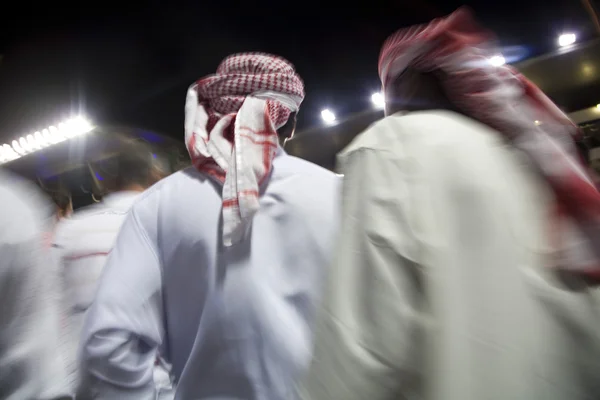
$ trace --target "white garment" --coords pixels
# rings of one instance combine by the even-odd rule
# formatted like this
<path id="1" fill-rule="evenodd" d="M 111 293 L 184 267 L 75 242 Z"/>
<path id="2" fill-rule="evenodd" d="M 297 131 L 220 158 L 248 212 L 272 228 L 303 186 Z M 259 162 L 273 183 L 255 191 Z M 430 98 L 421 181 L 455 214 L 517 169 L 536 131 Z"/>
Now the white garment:
<path id="1" fill-rule="evenodd" d="M 71 218 L 61 220 L 55 232 L 53 247 L 56 257 L 60 260 L 65 300 L 71 320 L 70 324 L 76 332 L 80 332 L 85 311 L 89 308 L 94 298 L 98 281 L 121 226 L 129 210 L 140 193 L 131 191 L 125 191 L 108 195 L 101 202 L 77 211 Z"/>
<path id="2" fill-rule="evenodd" d="M 83 360 L 89 383 L 82 399 L 96 392 L 101 399 L 153 399 L 152 366 L 157 348 L 161 345 L 178 381 L 175 399 L 232 399 L 283 400 L 292 397 L 294 384 L 311 361 L 312 325 L 316 304 L 329 262 L 337 223 L 339 179 L 332 173 L 312 164 L 287 155 L 280 149 L 274 160 L 273 172 L 260 197 L 260 207 L 252 222 L 251 230 L 241 242 L 230 247 L 223 247 L 221 240 L 221 186 L 194 169 L 178 172 L 165 179 L 146 192 L 134 206 L 124 225 L 106 266 L 96 299 L 86 320 L 83 337 Z"/>
<path id="3" fill-rule="evenodd" d="M 56 357 L 55 351 L 58 344 L 58 328 L 59 320 L 57 299 L 54 295 L 54 278 L 49 267 L 43 246 L 43 236 L 48 227 L 51 207 L 37 188 L 20 178 L 0 172 L 0 381 L 0 398 L 7 400 L 40 399 L 51 399 L 67 392 L 60 385 L 64 382 L 65 368 Z"/>
<path id="4" fill-rule="evenodd" d="M 547 220 L 551 200 L 548 189 L 496 132 L 465 117 L 450 112 L 434 111 L 387 117 L 359 136 L 339 157 L 344 177 L 343 214 L 337 257 L 332 268 L 323 309 L 316 328 L 315 356 L 301 397 L 313 400 L 372 400 L 395 399 L 460 400 L 579 400 L 596 398 L 600 390 L 600 310 L 598 293 L 585 289 L 580 292 L 567 291 L 545 266 L 551 251 L 548 241 Z"/>
<path id="5" fill-rule="evenodd" d="M 77 354 L 82 327 L 86 312 L 93 302 L 99 280 L 108 256 L 113 246 L 122 224 L 128 212 L 141 193 L 134 191 L 122 191 L 105 196 L 103 201 L 77 211 L 71 218 L 61 220 L 56 230 L 53 243 L 54 256 L 58 262 L 62 281 L 63 306 L 67 320 L 63 326 L 63 352 L 69 366 L 72 391 L 77 384 Z M 167 371 L 157 371 L 157 376 L 163 376 Z M 160 385 L 165 384 L 161 379 Z"/>

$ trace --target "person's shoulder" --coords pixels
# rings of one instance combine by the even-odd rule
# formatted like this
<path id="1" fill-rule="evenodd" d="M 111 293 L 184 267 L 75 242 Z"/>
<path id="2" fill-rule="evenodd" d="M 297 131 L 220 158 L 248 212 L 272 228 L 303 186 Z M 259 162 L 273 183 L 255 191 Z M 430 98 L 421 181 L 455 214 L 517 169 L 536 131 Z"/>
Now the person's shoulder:
<path id="1" fill-rule="evenodd" d="M 90 218 L 100 214 L 105 211 L 105 205 L 101 202 L 97 202 L 99 203 L 94 203 L 84 207 L 78 209 L 66 220 L 74 222 L 79 221 L 84 221 Z"/>
<path id="2" fill-rule="evenodd" d="M 460 114 L 451 111 L 441 110 L 429 110 L 416 112 L 399 113 L 388 116 L 374 123 L 354 139 L 340 154 L 340 158 L 346 158 L 355 153 L 362 150 L 391 153 L 402 153 L 406 146 L 422 145 L 431 146 L 459 142 L 470 139 L 474 136 L 474 132 L 481 132 L 490 131 L 490 129 L 476 121 Z"/>
<path id="3" fill-rule="evenodd" d="M 76 210 L 73 214 L 68 217 L 60 219 L 54 230 L 53 245 L 64 247 L 71 243 L 73 237 L 77 236 L 94 224 L 90 219 L 99 214 L 97 204 L 93 204 Z"/>
<path id="4" fill-rule="evenodd" d="M 61 219 L 56 228 L 55 236 L 60 237 L 79 230 L 85 230 L 91 226 L 95 226 L 97 219 L 103 219 L 103 216 L 107 210 L 105 206 L 101 201 L 78 209 L 71 215 L 69 217 Z"/>
<path id="5" fill-rule="evenodd" d="M 300 158 L 286 154 L 276 158 L 274 162 L 274 168 L 279 176 L 289 176 L 308 177 L 312 179 L 318 179 L 335 181 L 337 177 L 335 173 L 318 165 Z"/>
<path id="6" fill-rule="evenodd" d="M 277 158 L 274 164 L 274 168 L 273 175 L 270 181 L 269 188 L 272 193 L 276 192 L 283 196 L 287 196 L 288 200 L 294 202 L 298 207 L 297 209 L 313 210 L 312 205 L 319 203 L 322 207 L 321 211 L 327 214 L 330 207 L 327 205 L 332 205 L 337 204 L 337 200 L 342 182 L 342 178 L 333 172 L 310 162 L 293 156 L 286 155 Z"/>
<path id="7" fill-rule="evenodd" d="M 3 242 L 10 241 L 19 241 L 37 234 L 43 230 L 45 219 L 49 217 L 46 214 L 50 207 L 44 200 L 43 194 L 36 186 L 19 177 L 3 171 L 0 174 L 0 203 L 4 209 L 0 211 L 0 223 L 3 229 L 0 232 L 0 237 Z"/>
<path id="8" fill-rule="evenodd" d="M 132 210 L 138 211 L 143 208 L 158 206 L 162 199 L 189 195 L 193 192 L 197 195 L 198 191 L 208 190 L 213 188 L 213 184 L 210 178 L 200 172 L 193 166 L 176 172 L 164 178 L 140 194 L 133 205 Z"/>
<path id="9" fill-rule="evenodd" d="M 35 185 L 29 181 L 19 176 L 6 171 L 0 171 L 0 195 L 5 202 L 10 202 L 11 206 L 21 209 L 36 209 L 39 207 L 48 206 L 49 202 L 45 199 L 42 191 Z"/>
<path id="10" fill-rule="evenodd" d="M 381 119 L 373 123 L 366 129 L 357 135 L 339 154 L 339 158 L 345 158 L 362 151 L 369 151 L 380 152 L 389 151 L 393 143 L 399 140 L 399 136 L 403 132 L 401 119 L 405 116 L 392 115 Z"/>

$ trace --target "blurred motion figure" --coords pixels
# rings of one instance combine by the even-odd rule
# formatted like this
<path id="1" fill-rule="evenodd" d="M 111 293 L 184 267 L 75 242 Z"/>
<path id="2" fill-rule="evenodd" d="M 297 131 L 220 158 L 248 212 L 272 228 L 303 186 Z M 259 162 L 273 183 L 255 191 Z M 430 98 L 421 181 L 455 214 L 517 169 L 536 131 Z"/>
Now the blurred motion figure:
<path id="1" fill-rule="evenodd" d="M 83 337 L 83 361 L 89 384 L 83 386 L 83 395 L 98 394 L 100 398 L 154 399 L 151 371 L 157 349 L 162 348 L 177 380 L 176 399 L 288 399 L 292 397 L 294 385 L 308 366 L 311 357 L 313 316 L 331 254 L 333 237 L 337 229 L 338 179 L 332 172 L 286 154 L 279 143 L 294 132 L 295 116 L 304 97 L 303 83 L 289 62 L 277 56 L 256 53 L 227 56 L 214 74 L 199 80 L 189 88 L 186 101 L 185 139 L 194 167 L 175 173 L 150 189 L 132 208 L 108 261 L 97 296 L 88 316 Z"/>
<path id="2" fill-rule="evenodd" d="M 66 374 L 65 368 L 54 352 L 58 345 L 59 325 L 59 309 L 53 286 L 55 282 L 49 270 L 44 242 L 44 235 L 50 223 L 51 213 L 50 201 L 45 199 L 38 188 L 22 179 L 0 171 L 0 302 L 1 306 L 0 321 L 0 398 L 6 400 L 40 399 L 44 400 L 57 399 L 67 393 L 64 385 Z"/>
<path id="3" fill-rule="evenodd" d="M 534 85 L 508 66 L 494 67 L 488 60 L 495 52 L 491 34 L 479 27 L 466 9 L 462 9 L 447 17 L 399 31 L 386 41 L 381 52 L 379 70 L 385 92 L 387 117 L 364 132 L 339 155 L 344 178 L 341 234 L 321 316 L 317 323 L 314 361 L 301 393 L 306 400 L 379 400 L 395 398 L 461 400 L 501 399 L 578 400 L 594 398 L 600 393 L 600 303 L 594 286 L 600 278 L 600 197 L 582 167 L 572 140 L 578 128 Z"/>
<path id="4" fill-rule="evenodd" d="M 150 147 L 140 142 L 124 143 L 117 156 L 113 160 L 112 177 L 106 177 L 108 194 L 100 202 L 79 210 L 67 219 L 61 219 L 55 233 L 52 246 L 57 269 L 56 274 L 60 277 L 61 283 L 62 304 L 65 311 L 65 317 L 63 333 L 63 355 L 69 367 L 70 385 L 74 393 L 77 385 L 77 353 L 84 315 L 93 302 L 98 282 L 108 255 L 113 246 L 120 228 L 129 210 L 141 193 L 160 179 L 164 173 L 156 164 Z"/>
<path id="5" fill-rule="evenodd" d="M 60 222 L 63 218 L 68 218 L 72 215 L 73 211 L 73 206 L 71 196 L 64 188 L 53 193 L 51 196 L 56 205 L 55 218 L 56 223 Z"/>

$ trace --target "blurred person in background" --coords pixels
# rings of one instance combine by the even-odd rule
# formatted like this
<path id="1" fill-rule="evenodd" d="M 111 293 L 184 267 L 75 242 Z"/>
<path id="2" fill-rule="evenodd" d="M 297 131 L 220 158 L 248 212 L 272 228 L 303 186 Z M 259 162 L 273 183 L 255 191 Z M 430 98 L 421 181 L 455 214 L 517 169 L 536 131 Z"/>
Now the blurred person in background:
<path id="1" fill-rule="evenodd" d="M 161 348 L 172 365 L 177 384 L 175 399 L 290 399 L 295 385 L 311 360 L 313 316 L 332 251 L 332 244 L 337 227 L 338 179 L 333 173 L 285 153 L 280 144 L 294 133 L 295 117 L 304 96 L 304 84 L 289 62 L 277 56 L 257 53 L 245 53 L 226 57 L 214 74 L 199 80 L 188 89 L 185 110 L 185 139 L 194 167 L 173 174 L 145 193 L 132 209 L 109 258 L 96 299 L 86 320 L 83 338 L 82 362 L 89 379 L 82 391 L 85 399 L 95 393 L 101 398 L 153 399 L 152 366 L 157 349 Z"/>
<path id="2" fill-rule="evenodd" d="M 155 183 L 163 176 L 163 171 L 157 165 L 151 150 L 147 145 L 139 142 L 124 143 L 113 161 L 112 177 L 106 177 L 108 194 L 100 202 L 78 210 L 70 218 L 61 220 L 55 232 L 52 247 L 58 270 L 57 274 L 61 279 L 62 304 L 65 316 L 63 331 L 63 355 L 69 367 L 70 385 L 74 393 L 78 382 L 77 372 L 77 353 L 84 315 L 93 302 L 98 282 L 108 255 L 113 246 L 120 228 L 129 210 L 142 192 Z M 157 373 L 162 374 L 161 386 L 164 386 L 165 374 L 161 367 Z"/>
<path id="3" fill-rule="evenodd" d="M 47 255 L 43 244 L 44 234 L 47 230 L 51 213 L 51 206 L 38 187 L 0 170 L 0 302 L 1 306 L 0 321 L 0 398 L 6 400 L 40 399 L 44 400 L 68 398 L 61 396 L 67 393 L 64 385 L 66 374 L 65 366 L 55 356 L 59 338 L 59 312 L 53 277 L 48 268 Z"/>
<path id="4" fill-rule="evenodd" d="M 73 206 L 71 197 L 69 192 L 65 189 L 54 192 L 51 196 L 56 205 L 56 223 L 65 218 L 69 218 L 73 212 Z"/>
<path id="5" fill-rule="evenodd" d="M 397 32 L 386 41 L 381 52 L 379 68 L 386 100 L 386 117 L 361 134 L 339 155 L 344 179 L 341 233 L 322 312 L 316 327 L 315 358 L 301 392 L 303 399 L 324 400 L 442 399 L 447 400 L 516 399 L 567 400 L 596 398 L 600 390 L 600 304 L 595 286 L 600 280 L 600 198 L 579 160 L 572 140 L 578 128 L 534 85 L 509 66 L 494 67 L 488 59 L 497 52 L 490 33 L 479 27 L 467 10 L 462 9 L 447 17 Z"/>

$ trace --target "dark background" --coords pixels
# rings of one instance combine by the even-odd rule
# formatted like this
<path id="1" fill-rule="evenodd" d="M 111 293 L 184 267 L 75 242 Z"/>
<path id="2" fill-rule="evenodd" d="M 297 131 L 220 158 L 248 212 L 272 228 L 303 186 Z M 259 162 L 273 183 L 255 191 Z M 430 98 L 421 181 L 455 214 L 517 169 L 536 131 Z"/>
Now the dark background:
<path id="1" fill-rule="evenodd" d="M 183 105 L 187 86 L 198 78 L 214 71 L 220 60 L 229 53 L 243 51 L 264 51 L 280 54 L 293 62 L 306 82 L 307 97 L 299 116 L 300 130 L 320 124 L 320 110 L 328 106 L 341 117 L 370 107 L 370 94 L 378 90 L 377 59 L 380 45 L 387 36 L 400 27 L 429 20 L 449 13 L 462 4 L 454 1 L 415 0 L 338 2 L 327 1 L 281 2 L 270 1 L 254 2 L 156 1 L 136 2 L 19 2 L 10 0 L 2 3 L 0 32 L 0 142 L 6 142 L 56 123 L 72 114 L 81 112 L 100 124 L 123 124 L 152 129 L 179 139 L 183 134 Z M 568 30 L 576 32 L 582 41 L 594 35 L 592 22 L 579 0 L 551 0 L 543 2 L 527 0 L 517 1 L 479 0 L 466 2 L 486 25 L 496 31 L 501 45 L 509 49 L 517 49 L 518 59 L 527 58 L 555 49 L 557 35 Z"/>

